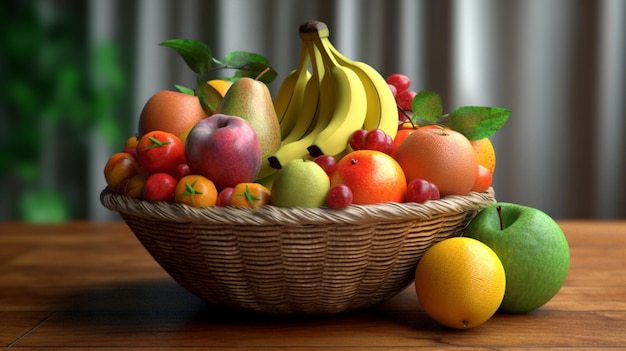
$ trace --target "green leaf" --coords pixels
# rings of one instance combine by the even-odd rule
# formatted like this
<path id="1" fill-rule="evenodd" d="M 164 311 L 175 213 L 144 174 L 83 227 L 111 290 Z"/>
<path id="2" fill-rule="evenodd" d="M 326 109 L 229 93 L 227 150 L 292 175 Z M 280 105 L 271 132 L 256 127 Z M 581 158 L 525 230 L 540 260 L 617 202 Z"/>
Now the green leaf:
<path id="1" fill-rule="evenodd" d="M 222 98 L 220 92 L 200 78 L 197 78 L 198 90 L 198 97 L 201 105 L 203 109 L 209 116 L 213 114 L 221 102 Z"/>
<path id="2" fill-rule="evenodd" d="M 188 95 L 195 95 L 195 90 L 191 88 L 190 88 L 175 84 L 174 86 L 181 92 Z"/>
<path id="3" fill-rule="evenodd" d="M 509 117 L 511 112 L 509 109 L 493 107 L 467 106 L 460 107 L 452 111 L 443 122 L 444 125 L 465 135 L 470 140 L 479 140 L 491 136 L 505 124 Z"/>
<path id="4" fill-rule="evenodd" d="M 223 60 L 223 64 L 235 69 L 237 69 L 231 80 L 231 82 L 243 77 L 247 77 L 255 79 L 258 78 L 258 80 L 268 84 L 277 77 L 277 72 L 269 66 L 269 62 L 268 59 L 261 55 L 254 53 L 243 51 L 233 51 L 228 53 Z M 261 76 L 258 77 L 266 68 L 270 69 Z"/>
<path id="5" fill-rule="evenodd" d="M 160 45 L 172 48 L 180 55 L 192 71 L 200 75 L 209 71 L 213 62 L 213 55 L 211 49 L 205 44 L 199 41 L 186 39 L 172 39 L 162 42 Z"/>
<path id="6" fill-rule="evenodd" d="M 441 96 L 437 93 L 432 91 L 421 91 L 412 100 L 411 106 L 413 113 L 412 121 L 419 124 L 418 120 L 423 120 L 431 122 L 436 122 L 443 113 L 443 108 Z"/>
<path id="7" fill-rule="evenodd" d="M 230 66 L 234 68 L 239 68 L 247 65 L 251 63 L 257 63 L 262 64 L 266 66 L 270 65 L 268 59 L 261 55 L 254 53 L 243 51 L 232 51 L 227 54 L 222 61 L 226 65 Z"/>

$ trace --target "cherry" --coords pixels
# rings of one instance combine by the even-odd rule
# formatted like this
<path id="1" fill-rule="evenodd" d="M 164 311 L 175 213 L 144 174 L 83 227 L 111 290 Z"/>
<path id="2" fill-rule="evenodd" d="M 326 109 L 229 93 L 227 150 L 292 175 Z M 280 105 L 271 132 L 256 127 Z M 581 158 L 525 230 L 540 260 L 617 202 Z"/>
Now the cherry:
<path id="1" fill-rule="evenodd" d="M 396 87 L 398 93 L 400 92 L 408 89 L 411 83 L 410 78 L 404 74 L 396 73 L 387 77 L 386 80 L 387 83 Z"/>
<path id="2" fill-rule="evenodd" d="M 353 199 L 353 195 L 351 189 L 347 185 L 343 184 L 336 184 L 331 187 L 328 192 L 326 196 L 326 205 L 332 208 L 341 209 L 346 207 L 352 204 Z"/>
<path id="3" fill-rule="evenodd" d="M 227 206 L 229 202 L 229 200 L 235 188 L 231 187 L 226 187 L 219 192 L 218 197 L 216 202 L 216 206 Z"/>
<path id="4" fill-rule="evenodd" d="M 314 162 L 316 162 L 325 172 L 329 177 L 336 168 L 337 164 L 336 160 L 333 156 L 329 155 L 321 155 L 314 158 Z"/>
<path id="5" fill-rule="evenodd" d="M 177 167 L 172 175 L 178 180 L 182 179 L 184 176 L 192 174 L 192 172 L 189 167 L 186 163 L 182 163 L 177 166 Z"/>

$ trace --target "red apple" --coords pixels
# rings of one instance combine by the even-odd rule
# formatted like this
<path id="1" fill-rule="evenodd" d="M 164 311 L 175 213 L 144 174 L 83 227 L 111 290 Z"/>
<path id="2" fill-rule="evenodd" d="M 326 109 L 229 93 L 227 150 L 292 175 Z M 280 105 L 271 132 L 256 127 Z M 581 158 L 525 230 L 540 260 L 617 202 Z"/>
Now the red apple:
<path id="1" fill-rule="evenodd" d="M 239 117 L 220 114 L 216 114 L 198 122 L 190 131 L 186 143 L 186 153 L 187 163 L 193 173 L 201 175 L 211 180 L 219 190 L 229 187 L 233 187 L 239 183 L 252 182 L 256 177 L 261 167 L 261 150 L 258 137 L 252 126 L 246 121 Z"/>

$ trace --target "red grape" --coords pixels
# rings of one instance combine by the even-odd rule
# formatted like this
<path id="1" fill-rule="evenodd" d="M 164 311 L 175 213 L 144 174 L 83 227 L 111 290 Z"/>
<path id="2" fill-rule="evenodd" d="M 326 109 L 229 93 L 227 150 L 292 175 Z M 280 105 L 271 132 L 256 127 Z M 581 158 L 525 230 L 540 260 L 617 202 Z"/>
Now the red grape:
<path id="1" fill-rule="evenodd" d="M 336 184 L 331 187 L 328 192 L 326 198 L 326 205 L 332 208 L 339 209 L 344 208 L 352 204 L 353 199 L 353 195 L 351 189 L 347 185 L 343 184 Z"/>
<path id="2" fill-rule="evenodd" d="M 314 160 L 326 173 L 326 174 L 330 176 L 335 169 L 337 165 L 336 160 L 333 156 L 329 155 L 319 155 L 321 156 L 317 156 Z"/>
<path id="3" fill-rule="evenodd" d="M 393 85 L 388 83 L 388 85 L 390 89 L 391 90 L 394 97 L 395 98 L 397 94 L 397 88 Z"/>
<path id="4" fill-rule="evenodd" d="M 423 179 L 414 179 L 407 185 L 406 200 L 407 202 L 411 202 L 422 203 L 428 200 L 432 199 L 433 194 L 431 188 L 431 183 Z"/>
<path id="5" fill-rule="evenodd" d="M 441 198 L 440 195 L 439 189 L 438 188 L 434 183 L 430 183 L 431 193 L 431 200 L 437 200 Z"/>
<path id="6" fill-rule="evenodd" d="M 396 97 L 396 101 L 398 105 L 402 108 L 407 111 L 412 111 L 412 106 L 411 106 L 413 99 L 417 94 L 417 92 L 410 90 L 404 90 L 406 91 L 398 92 L 398 93 Z"/>
<path id="7" fill-rule="evenodd" d="M 392 137 L 390 135 L 386 134 L 385 135 L 385 143 L 383 151 L 382 149 L 381 151 L 389 155 L 393 152 L 394 146 L 394 141 Z"/>
<path id="8" fill-rule="evenodd" d="M 365 136 L 363 148 L 367 150 L 371 150 L 382 151 L 386 148 L 386 134 L 383 130 L 376 128 L 378 129 L 373 129 L 367 132 Z"/>
<path id="9" fill-rule="evenodd" d="M 396 73 L 391 75 L 386 78 L 386 82 L 396 87 L 398 93 L 400 92 L 408 89 L 411 83 L 410 78 L 407 76 L 403 74 Z"/>
<path id="10" fill-rule="evenodd" d="M 360 150 L 364 148 L 365 136 L 367 134 L 367 130 L 363 129 L 358 129 L 352 133 L 349 140 L 349 144 L 353 150 Z"/>

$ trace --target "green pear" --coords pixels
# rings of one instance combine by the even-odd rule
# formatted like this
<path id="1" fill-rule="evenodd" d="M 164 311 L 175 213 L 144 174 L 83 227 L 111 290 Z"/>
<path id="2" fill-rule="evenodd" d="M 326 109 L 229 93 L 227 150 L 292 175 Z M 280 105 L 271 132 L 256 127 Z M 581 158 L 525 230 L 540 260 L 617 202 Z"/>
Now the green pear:
<path id="1" fill-rule="evenodd" d="M 275 153 L 279 148 L 281 144 L 281 133 L 271 94 L 266 84 L 258 80 L 246 77 L 242 77 L 233 83 L 217 108 L 216 113 L 237 116 L 249 122 L 257 133 L 261 148 L 262 160 L 261 169 L 257 177 L 259 179 L 266 177 L 276 170 L 269 166 L 268 157 Z"/>
<path id="2" fill-rule="evenodd" d="M 330 181 L 328 175 L 321 166 L 312 160 L 295 159 L 288 162 L 277 172 L 272 185 L 270 199 L 271 204 L 278 207 L 303 207 L 312 208 L 321 207 L 325 202 L 326 196 L 330 187 Z"/>

